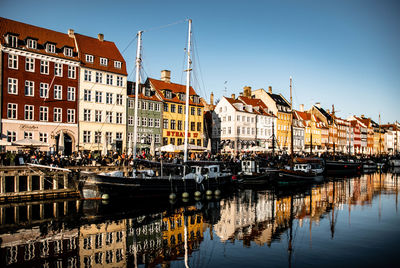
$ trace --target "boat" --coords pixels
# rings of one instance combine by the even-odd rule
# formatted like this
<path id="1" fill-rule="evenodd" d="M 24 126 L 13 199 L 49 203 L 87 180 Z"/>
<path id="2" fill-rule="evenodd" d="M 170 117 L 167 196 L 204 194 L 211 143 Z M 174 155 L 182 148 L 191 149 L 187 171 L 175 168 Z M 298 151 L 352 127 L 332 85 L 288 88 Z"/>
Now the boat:
<path id="1" fill-rule="evenodd" d="M 363 162 L 362 167 L 364 171 L 372 171 L 377 169 L 378 165 L 372 160 L 367 160 Z"/>
<path id="2" fill-rule="evenodd" d="M 238 182 L 243 185 L 260 185 L 269 183 L 274 176 L 278 169 L 271 168 L 266 165 L 264 165 L 259 161 L 252 159 L 247 160 L 241 160 L 241 171 L 238 175 Z"/>
<path id="3" fill-rule="evenodd" d="M 400 167 L 400 159 L 394 158 L 393 158 L 389 160 L 389 166 L 392 167 Z"/>
<path id="4" fill-rule="evenodd" d="M 362 166 L 361 162 L 348 161 L 340 160 L 325 160 L 325 173 L 328 174 L 355 174 L 361 171 Z"/>

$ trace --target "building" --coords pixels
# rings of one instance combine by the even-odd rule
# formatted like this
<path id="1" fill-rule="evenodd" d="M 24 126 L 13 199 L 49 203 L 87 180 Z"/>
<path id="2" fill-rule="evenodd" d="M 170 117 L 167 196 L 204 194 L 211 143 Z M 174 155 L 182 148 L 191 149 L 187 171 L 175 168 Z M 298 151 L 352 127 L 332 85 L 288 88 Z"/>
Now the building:
<path id="1" fill-rule="evenodd" d="M 297 153 L 304 152 L 305 148 L 305 130 L 306 126 L 304 121 L 295 112 L 293 115 L 293 151 Z"/>
<path id="2" fill-rule="evenodd" d="M 98 34 L 98 38 L 94 38 L 74 33 L 71 29 L 68 34 L 74 38 L 78 47 L 80 64 L 79 121 L 79 149 L 87 151 L 96 151 L 106 153 L 106 151 L 111 150 L 122 152 L 126 150 L 126 88 L 127 80 L 126 63 L 118 49 L 113 42 L 105 40 L 103 34 Z"/>
<path id="3" fill-rule="evenodd" d="M 320 103 L 315 103 L 317 104 L 313 105 L 309 111 L 320 121 L 323 123 L 321 130 L 321 145 L 323 150 L 331 151 L 332 152 L 336 150 L 336 146 L 338 142 L 337 129 L 334 118 L 335 118 L 334 112 L 334 108 L 332 113 L 331 115 L 329 110 L 326 110 L 321 107 Z M 325 132 L 328 131 L 328 133 Z"/>
<path id="4" fill-rule="evenodd" d="M 304 111 L 304 107 L 302 104 L 300 107 L 300 111 L 294 111 L 294 114 L 295 112 L 297 118 L 304 122 L 305 129 L 304 140 L 305 151 L 308 152 L 315 152 L 321 148 L 321 136 L 320 121 L 310 112 L 306 112 Z"/>
<path id="5" fill-rule="evenodd" d="M 162 113 L 161 109 L 162 105 L 161 97 L 155 91 L 148 87 L 141 85 L 139 89 L 137 129 L 137 150 L 140 152 L 145 151 L 145 153 L 155 153 L 150 151 L 161 146 L 161 140 L 162 130 L 161 125 L 162 117 Z M 134 135 L 135 97 L 135 82 L 128 82 L 128 90 L 127 119 L 127 134 L 128 132 L 127 144 L 128 152 L 131 153 L 133 148 Z"/>
<path id="6" fill-rule="evenodd" d="M 168 69 L 161 72 L 161 80 L 150 78 L 147 79 L 146 83 L 146 87 L 156 92 L 163 102 L 162 113 L 162 144 L 165 145 L 170 144 L 179 145 L 184 144 L 185 130 L 185 120 L 186 86 L 174 83 L 171 82 L 171 73 Z M 190 87 L 189 95 L 189 108 L 188 143 L 194 145 L 203 146 L 203 119 L 204 105 L 200 102 L 200 98 L 192 87 Z"/>
<path id="7" fill-rule="evenodd" d="M 281 150 L 289 150 L 291 145 L 290 143 L 291 137 L 290 127 L 292 120 L 292 113 L 290 103 L 284 98 L 282 94 L 272 94 L 272 87 L 269 87 L 269 91 L 267 92 L 263 89 L 254 90 L 251 94 L 256 98 L 261 99 L 275 116 L 277 117 L 276 132 L 277 144 Z"/>
<path id="8" fill-rule="evenodd" d="M 1 68 L 2 72 L 2 78 L 1 83 L 2 93 L 2 136 L 7 137 L 7 141 L 12 142 L 26 138 L 40 141 L 49 145 L 40 149 L 44 151 L 59 151 L 67 155 L 76 150 L 76 146 L 78 142 L 78 130 L 77 113 L 78 109 L 79 62 L 78 52 L 73 36 L 0 17 Z M 16 150 L 16 147 L 8 147 L 9 150 Z"/>

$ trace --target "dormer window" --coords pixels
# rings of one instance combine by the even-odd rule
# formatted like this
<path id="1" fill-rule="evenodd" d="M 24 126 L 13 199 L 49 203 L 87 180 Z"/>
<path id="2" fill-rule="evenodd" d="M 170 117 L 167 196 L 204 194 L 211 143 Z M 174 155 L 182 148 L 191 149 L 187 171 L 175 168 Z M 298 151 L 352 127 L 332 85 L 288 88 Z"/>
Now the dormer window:
<path id="1" fill-rule="evenodd" d="M 122 68 L 122 62 L 118 61 L 115 61 L 114 63 L 114 67 L 120 69 Z"/>
<path id="2" fill-rule="evenodd" d="M 199 103 L 199 96 L 193 96 L 193 102 L 195 103 Z"/>
<path id="3" fill-rule="evenodd" d="M 179 100 L 181 101 L 185 101 L 186 94 L 181 93 L 180 95 L 179 93 Z"/>
<path id="4" fill-rule="evenodd" d="M 8 34 L 8 37 L 7 44 L 12 47 L 17 47 L 18 43 L 18 37 L 14 35 Z"/>
<path id="5" fill-rule="evenodd" d="M 27 47 L 31 49 L 36 49 L 37 47 L 37 40 L 29 39 L 27 39 Z"/>
<path id="6" fill-rule="evenodd" d="M 48 43 L 46 47 L 46 51 L 49 53 L 55 53 L 56 51 L 56 46 L 54 44 Z"/>
<path id="7" fill-rule="evenodd" d="M 72 48 L 66 47 L 64 47 L 64 55 L 70 57 L 74 56 L 73 55 L 73 52 Z"/>
<path id="8" fill-rule="evenodd" d="M 165 98 L 170 99 L 172 99 L 172 92 L 167 90 L 163 91 L 165 92 L 164 96 L 165 94 Z"/>
<path id="9" fill-rule="evenodd" d="M 109 65 L 108 64 L 108 59 L 104 58 L 100 58 L 100 65 L 105 66 Z"/>
<path id="10" fill-rule="evenodd" d="M 94 56 L 92 55 L 86 54 L 85 57 L 86 62 L 93 63 L 94 61 Z"/>

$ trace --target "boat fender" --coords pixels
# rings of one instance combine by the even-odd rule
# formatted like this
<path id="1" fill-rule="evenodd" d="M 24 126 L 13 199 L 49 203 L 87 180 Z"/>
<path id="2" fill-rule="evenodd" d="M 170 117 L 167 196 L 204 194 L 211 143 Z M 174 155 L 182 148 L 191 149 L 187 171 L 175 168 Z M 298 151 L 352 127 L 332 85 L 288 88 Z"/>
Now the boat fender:
<path id="1" fill-rule="evenodd" d="M 207 196 L 210 196 L 214 193 L 210 190 L 207 190 L 206 193 Z"/>
<path id="2" fill-rule="evenodd" d="M 104 200 L 108 200 L 109 199 L 109 195 L 107 194 L 103 194 L 101 198 Z"/>
<path id="3" fill-rule="evenodd" d="M 222 193 L 221 192 L 218 188 L 217 191 L 216 189 L 214 193 L 217 197 L 218 196 Z"/>
<path id="4" fill-rule="evenodd" d="M 200 197 L 201 196 L 201 192 L 200 191 L 196 191 L 194 195 L 196 196 L 194 197 Z"/>
<path id="5" fill-rule="evenodd" d="M 183 194 L 182 192 L 182 198 L 187 199 L 185 198 L 189 198 L 189 193 L 188 192 L 184 192 Z"/>
<path id="6" fill-rule="evenodd" d="M 176 194 L 175 193 L 171 193 L 169 196 L 169 199 L 174 200 L 176 199 Z"/>

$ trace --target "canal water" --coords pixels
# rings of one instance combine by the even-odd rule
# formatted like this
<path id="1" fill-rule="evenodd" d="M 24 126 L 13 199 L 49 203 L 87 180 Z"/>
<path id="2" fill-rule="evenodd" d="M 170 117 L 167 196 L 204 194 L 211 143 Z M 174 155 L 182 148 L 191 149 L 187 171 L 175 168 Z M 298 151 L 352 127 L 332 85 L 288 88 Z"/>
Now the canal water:
<path id="1" fill-rule="evenodd" d="M 0 267 L 148 267 L 399 267 L 400 219 L 399 204 L 399 175 L 391 172 L 366 174 L 349 178 L 327 178 L 324 182 L 313 185 L 282 186 L 260 189 L 238 189 L 226 194 L 222 198 L 211 197 L 172 204 L 167 200 L 136 201 L 132 200 L 121 203 L 72 199 L 53 201 L 0 205 Z"/>

